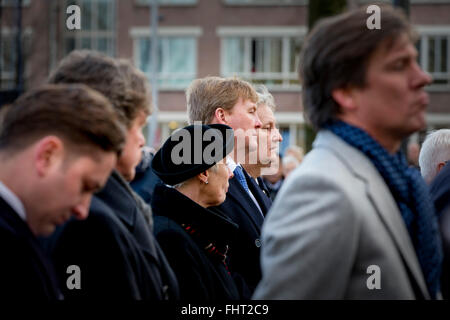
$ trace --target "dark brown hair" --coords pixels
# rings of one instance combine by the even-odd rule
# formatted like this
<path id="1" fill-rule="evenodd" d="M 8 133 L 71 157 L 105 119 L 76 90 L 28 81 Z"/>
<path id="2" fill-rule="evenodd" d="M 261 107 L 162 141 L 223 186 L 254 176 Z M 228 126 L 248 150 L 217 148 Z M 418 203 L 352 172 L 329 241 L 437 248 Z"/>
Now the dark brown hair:
<path id="1" fill-rule="evenodd" d="M 50 76 L 48 82 L 53 84 L 62 83 L 82 83 L 102 93 L 112 104 L 121 119 L 128 128 L 141 111 L 146 114 L 150 113 L 149 91 L 142 92 L 142 89 L 149 86 L 143 82 L 148 80 L 138 74 L 136 69 L 128 62 L 122 61 L 120 63 L 116 60 L 96 51 L 86 50 L 77 50 L 72 52 L 62 60 L 57 68 Z M 137 86 L 133 86 L 133 83 L 142 82 Z M 130 76 L 133 72 L 137 72 L 135 76 Z"/>
<path id="2" fill-rule="evenodd" d="M 119 120 L 115 111 L 108 100 L 102 95 L 84 85 L 76 84 L 72 85 L 45 85 L 22 95 L 9 107 L 4 116 L 0 133 L 0 150 L 7 150 L 11 153 L 22 150 L 46 135 L 56 135 L 69 144 L 74 148 L 95 147 L 108 152 L 120 153 L 125 142 L 125 125 Z"/>
<path id="3" fill-rule="evenodd" d="M 370 58 L 375 51 L 382 45 L 389 48 L 400 35 L 406 34 L 410 37 L 411 41 L 415 41 L 415 36 L 406 17 L 402 12 L 387 5 L 378 5 L 381 9 L 380 19 L 381 23 L 381 29 L 368 29 L 367 20 L 370 16 L 366 11 L 367 6 L 320 21 L 313 29 L 307 38 L 301 53 L 300 76 L 302 83 L 304 109 L 307 118 L 317 130 L 335 117 L 339 112 L 339 106 L 331 96 L 333 90 L 352 86 L 362 88 L 366 85 L 366 74 Z"/>

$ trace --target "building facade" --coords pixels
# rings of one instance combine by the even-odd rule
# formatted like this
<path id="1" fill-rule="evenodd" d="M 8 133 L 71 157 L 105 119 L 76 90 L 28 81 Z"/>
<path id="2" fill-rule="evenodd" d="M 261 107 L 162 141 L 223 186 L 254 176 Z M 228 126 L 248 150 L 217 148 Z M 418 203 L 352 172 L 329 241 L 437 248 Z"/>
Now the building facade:
<path id="1" fill-rule="evenodd" d="M 300 84 L 298 80 L 299 53 L 307 31 L 308 0 L 159 0 L 158 55 L 157 67 L 158 95 L 158 130 L 153 145 L 157 146 L 175 129 L 187 124 L 185 89 L 193 79 L 210 75 L 227 76 L 237 76 L 255 83 L 264 83 L 274 96 L 277 106 L 276 117 L 284 139 L 282 149 L 291 144 L 304 145 L 304 123 Z M 74 49 L 87 48 L 102 51 L 112 56 L 129 59 L 150 77 L 151 55 L 150 0 L 23 0 L 23 31 L 22 41 L 24 50 L 25 70 L 24 76 L 26 88 L 34 87 L 43 82 L 61 58 Z M 450 127 L 450 0 L 411 0 L 410 18 L 420 35 L 418 46 L 420 65 L 433 76 L 434 82 L 428 88 L 431 100 L 427 116 L 428 129 Z M 0 62 L 1 90 L 14 87 L 16 55 L 16 0 L 2 0 Z M 79 6 L 81 14 L 81 30 L 70 30 L 66 24 L 71 12 L 68 8 L 72 5 Z M 422 135 L 416 135 L 413 139 L 422 140 Z M 366 3 L 371 1 L 362 0 L 355 2 Z"/>

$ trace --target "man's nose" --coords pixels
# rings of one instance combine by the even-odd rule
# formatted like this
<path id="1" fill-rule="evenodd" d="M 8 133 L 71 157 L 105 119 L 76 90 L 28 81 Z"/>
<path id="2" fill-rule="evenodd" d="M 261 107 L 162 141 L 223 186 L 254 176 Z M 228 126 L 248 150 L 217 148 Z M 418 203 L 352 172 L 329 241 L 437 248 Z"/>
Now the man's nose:
<path id="1" fill-rule="evenodd" d="M 234 177 L 234 175 L 230 168 L 228 167 L 227 166 L 228 174 L 228 179 L 230 179 Z"/>
<path id="2" fill-rule="evenodd" d="M 423 70 L 417 62 L 416 61 L 414 68 L 415 74 L 414 72 L 414 77 L 412 81 L 412 84 L 414 88 L 421 87 L 431 84 L 433 80 L 431 75 L 427 72 Z"/>
<path id="3" fill-rule="evenodd" d="M 255 114 L 255 129 L 261 128 L 262 127 L 262 123 L 259 118 L 257 114 Z"/>
<path id="4" fill-rule="evenodd" d="M 88 196 L 81 202 L 72 209 L 72 215 L 76 218 L 80 220 L 83 220 L 87 218 L 89 213 L 89 208 L 92 196 Z"/>
<path id="5" fill-rule="evenodd" d="M 145 146 L 145 142 L 146 142 L 144 134 L 143 135 L 142 131 L 140 131 L 139 142 L 139 147 L 142 148 Z"/>
<path id="6" fill-rule="evenodd" d="M 283 140 L 283 139 L 280 133 L 278 128 L 275 128 L 274 142 L 275 141 L 282 142 Z"/>

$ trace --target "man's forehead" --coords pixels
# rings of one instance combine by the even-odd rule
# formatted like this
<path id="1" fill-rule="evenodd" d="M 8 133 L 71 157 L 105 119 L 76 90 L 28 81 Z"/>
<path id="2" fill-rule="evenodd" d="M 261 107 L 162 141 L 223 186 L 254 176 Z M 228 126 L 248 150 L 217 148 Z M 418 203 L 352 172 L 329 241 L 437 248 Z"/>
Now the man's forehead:
<path id="1" fill-rule="evenodd" d="M 390 58 L 394 59 L 398 56 L 408 54 L 412 54 L 416 55 L 417 51 L 410 37 L 405 33 L 404 33 L 392 39 L 386 39 L 380 43 L 377 49 L 374 53 L 372 58 L 379 57 L 383 57 L 388 59 Z"/>
<path id="2" fill-rule="evenodd" d="M 274 121 L 275 119 L 273 111 L 267 105 L 263 104 L 262 104 L 260 105 L 259 105 L 257 110 L 258 116 L 262 122 L 267 122 Z"/>

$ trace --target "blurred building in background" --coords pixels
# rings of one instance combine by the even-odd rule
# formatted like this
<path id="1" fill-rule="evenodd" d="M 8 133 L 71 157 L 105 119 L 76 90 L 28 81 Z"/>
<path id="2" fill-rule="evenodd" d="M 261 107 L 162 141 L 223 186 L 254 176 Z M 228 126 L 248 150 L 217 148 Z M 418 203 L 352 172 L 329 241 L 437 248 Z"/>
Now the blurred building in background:
<path id="1" fill-rule="evenodd" d="M 284 139 L 282 149 L 291 144 L 302 146 L 304 142 L 301 88 L 298 79 L 299 52 L 307 30 L 307 0 L 159 0 L 158 48 L 159 52 L 158 70 L 159 98 L 158 128 L 154 142 L 155 146 L 168 137 L 173 130 L 187 123 L 186 105 L 184 90 L 193 79 L 210 75 L 237 76 L 255 83 L 265 83 L 274 96 L 277 106 L 276 117 Z M 99 50 L 111 56 L 130 59 L 139 68 L 149 75 L 151 62 L 150 0 L 22 0 L 23 5 L 22 42 L 24 53 L 24 78 L 25 90 L 43 82 L 61 58 L 72 50 L 84 48 Z M 428 129 L 450 127 L 450 0 L 411 0 L 410 19 L 421 35 L 418 44 L 420 65 L 433 76 L 434 82 L 428 89 L 431 99 L 428 115 Z M 10 89 L 14 87 L 17 53 L 16 0 L 0 0 L 1 39 L 0 44 L 0 90 Z M 81 30 L 70 30 L 66 27 L 67 7 L 74 3 L 81 8 Z M 372 2 L 365 0 L 351 0 L 351 4 Z M 422 137 L 417 135 L 412 138 L 421 142 Z"/>

